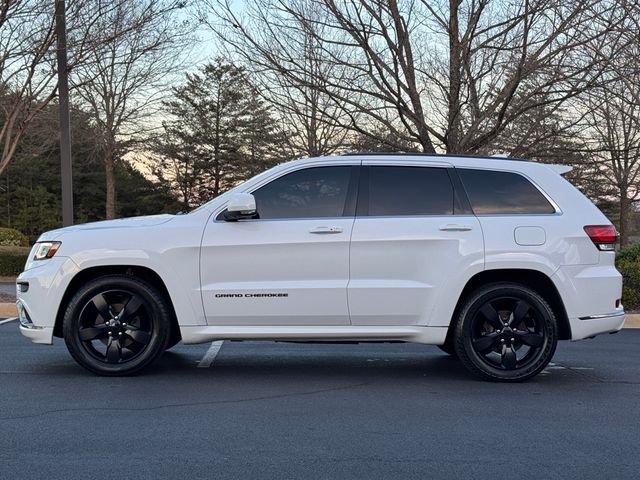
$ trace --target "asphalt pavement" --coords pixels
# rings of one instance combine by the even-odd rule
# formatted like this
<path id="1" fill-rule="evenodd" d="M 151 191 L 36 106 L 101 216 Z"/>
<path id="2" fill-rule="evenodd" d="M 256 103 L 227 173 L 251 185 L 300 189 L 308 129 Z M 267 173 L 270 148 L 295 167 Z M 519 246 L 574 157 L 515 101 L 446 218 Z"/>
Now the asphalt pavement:
<path id="1" fill-rule="evenodd" d="M 86 372 L 74 363 L 60 339 L 53 347 L 34 345 L 18 334 L 16 322 L 0 325 L 0 479 L 136 478 L 241 479 L 581 479 L 637 479 L 640 475 L 640 330 L 636 329 L 581 342 L 561 342 L 552 365 L 536 378 L 524 384 L 508 385 L 482 382 L 467 374 L 458 361 L 440 352 L 436 347 L 407 344 L 310 345 L 267 342 L 224 342 L 214 357 L 210 345 L 176 346 L 149 372 L 133 378 L 101 378 Z"/>

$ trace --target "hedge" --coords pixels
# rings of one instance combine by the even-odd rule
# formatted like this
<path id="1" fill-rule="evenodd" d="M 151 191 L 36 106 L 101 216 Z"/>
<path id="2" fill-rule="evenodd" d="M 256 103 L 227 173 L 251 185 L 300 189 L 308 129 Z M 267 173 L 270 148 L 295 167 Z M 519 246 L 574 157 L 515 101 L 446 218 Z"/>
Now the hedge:
<path id="1" fill-rule="evenodd" d="M 625 310 L 640 310 L 640 243 L 624 249 L 617 255 L 616 261 L 616 265 L 623 277 L 623 297 L 622 299 Z"/>
<path id="2" fill-rule="evenodd" d="M 19 231 L 14 229 L 8 228 L 0 228 L 0 247 L 28 247 L 29 245 L 28 238 Z"/>
<path id="3" fill-rule="evenodd" d="M 9 247 L 5 246 L 0 246 L 0 276 L 16 276 L 23 271 L 30 249 L 29 247 L 23 247 L 13 246 Z"/>

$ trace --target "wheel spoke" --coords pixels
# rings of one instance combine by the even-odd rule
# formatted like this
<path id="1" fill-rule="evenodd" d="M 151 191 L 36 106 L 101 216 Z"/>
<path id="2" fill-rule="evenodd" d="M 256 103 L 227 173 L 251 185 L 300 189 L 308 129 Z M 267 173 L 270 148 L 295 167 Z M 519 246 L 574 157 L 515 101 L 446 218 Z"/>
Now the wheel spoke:
<path id="1" fill-rule="evenodd" d="M 92 298 L 91 301 L 95 307 L 103 321 L 105 322 L 109 321 L 112 317 L 108 304 L 102 293 L 100 293 Z"/>
<path id="2" fill-rule="evenodd" d="M 87 341 L 91 341 L 102 337 L 107 334 L 108 328 L 106 325 L 96 325 L 98 326 L 82 328 L 79 331 L 79 335 L 81 340 L 86 342 Z"/>
<path id="3" fill-rule="evenodd" d="M 484 353 L 492 348 L 496 343 L 498 338 L 498 334 L 492 332 L 484 335 L 478 338 L 473 340 L 474 347 L 478 353 Z"/>
<path id="4" fill-rule="evenodd" d="M 501 363 L 504 368 L 508 370 L 515 369 L 517 364 L 517 358 L 515 349 L 512 345 L 508 346 L 503 344 L 502 348 L 501 359 Z"/>
<path id="5" fill-rule="evenodd" d="M 500 321 L 498 313 L 492 305 L 488 302 L 481 307 L 480 311 L 486 319 L 494 328 L 499 329 L 503 328 L 502 322 Z"/>
<path id="6" fill-rule="evenodd" d="M 122 310 L 119 315 L 119 321 L 121 322 L 130 323 L 130 320 L 134 314 L 138 311 L 143 304 L 142 298 L 136 295 L 132 295 Z"/>
<path id="7" fill-rule="evenodd" d="M 107 343 L 106 356 L 106 360 L 110 363 L 118 363 L 122 356 L 122 348 L 118 339 L 115 339 L 111 337 Z"/>
<path id="8" fill-rule="evenodd" d="M 522 343 L 531 347 L 538 348 L 542 346 L 544 342 L 544 336 L 534 333 L 524 333 L 516 332 L 515 335 L 518 341 Z"/>
<path id="9" fill-rule="evenodd" d="M 510 321 L 509 326 L 513 328 L 521 323 L 531 307 L 527 302 L 523 300 L 519 300 L 517 303 Z"/>
<path id="10" fill-rule="evenodd" d="M 151 335 L 147 332 L 136 328 L 134 329 L 127 329 L 125 332 L 126 335 L 137 343 L 145 345 L 149 342 Z"/>

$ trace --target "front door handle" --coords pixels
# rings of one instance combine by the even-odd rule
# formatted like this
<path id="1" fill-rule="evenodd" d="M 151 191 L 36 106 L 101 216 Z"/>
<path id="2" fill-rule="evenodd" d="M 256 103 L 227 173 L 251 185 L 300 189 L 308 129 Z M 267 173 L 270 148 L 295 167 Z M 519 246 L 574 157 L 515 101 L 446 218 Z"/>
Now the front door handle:
<path id="1" fill-rule="evenodd" d="M 441 231 L 469 231 L 473 229 L 470 225 L 458 224 L 446 224 L 448 225 L 443 225 L 439 227 L 440 232 Z"/>
<path id="2" fill-rule="evenodd" d="M 333 234 L 342 233 L 343 229 L 341 227 L 335 226 L 319 226 L 311 229 L 309 232 L 315 234 Z"/>

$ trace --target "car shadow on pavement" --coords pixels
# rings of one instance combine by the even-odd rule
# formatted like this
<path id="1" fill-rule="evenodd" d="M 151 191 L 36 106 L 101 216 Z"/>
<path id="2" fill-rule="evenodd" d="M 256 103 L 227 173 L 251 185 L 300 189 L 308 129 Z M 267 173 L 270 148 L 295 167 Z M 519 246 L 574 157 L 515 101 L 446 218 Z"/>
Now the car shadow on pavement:
<path id="1" fill-rule="evenodd" d="M 155 366 L 143 374 L 144 376 L 175 375 L 192 378 L 195 382 L 204 377 L 215 377 L 216 381 L 248 382 L 267 377 L 272 381 L 319 382 L 330 379 L 335 380 L 356 381 L 360 380 L 381 382 L 424 381 L 473 383 L 490 384 L 475 377 L 466 370 L 458 359 L 443 353 L 437 347 L 410 345 L 405 353 L 397 346 L 366 347 L 360 351 L 345 345 L 301 346 L 287 348 L 272 342 L 248 345 L 236 344 L 224 345 L 215 361 L 207 368 L 198 368 L 193 355 L 184 356 L 188 350 L 166 352 Z M 551 367 L 524 384 L 589 383 L 602 383 L 591 372 Z"/>

